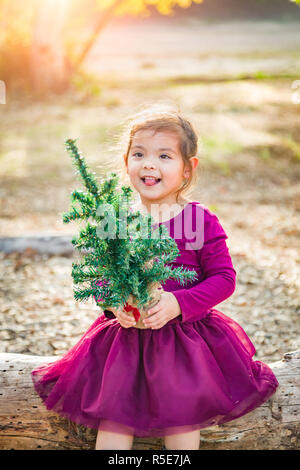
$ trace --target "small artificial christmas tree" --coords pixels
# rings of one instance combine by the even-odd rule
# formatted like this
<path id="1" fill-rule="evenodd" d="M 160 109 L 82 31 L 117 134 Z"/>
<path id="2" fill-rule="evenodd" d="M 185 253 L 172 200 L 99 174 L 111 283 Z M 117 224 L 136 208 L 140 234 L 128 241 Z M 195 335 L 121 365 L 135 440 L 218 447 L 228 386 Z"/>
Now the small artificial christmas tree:
<path id="1" fill-rule="evenodd" d="M 162 289 L 161 283 L 171 278 L 176 279 L 182 286 L 188 281 L 197 280 L 197 273 L 193 270 L 188 270 L 178 267 L 174 269 L 166 264 L 172 261 L 178 256 L 179 252 L 176 242 L 169 234 L 167 229 L 163 224 L 154 230 L 152 226 L 153 218 L 149 215 L 144 215 L 129 208 L 131 200 L 132 189 L 125 186 L 118 188 L 119 179 L 116 173 L 112 173 L 98 185 L 94 173 L 88 170 L 84 157 L 79 153 L 74 140 L 68 139 L 65 146 L 71 157 L 72 161 L 86 188 L 86 192 L 79 190 L 74 190 L 71 195 L 71 203 L 80 203 L 80 209 L 73 204 L 70 212 L 63 214 L 63 222 L 68 223 L 75 220 L 87 220 L 85 227 L 80 230 L 79 236 L 72 239 L 72 243 L 82 255 L 81 263 L 72 263 L 72 276 L 74 284 L 82 286 L 74 289 L 74 299 L 80 301 L 87 301 L 91 296 L 102 309 L 111 307 L 122 308 L 127 311 L 132 311 L 137 322 L 135 328 L 147 328 L 141 323 L 148 310 L 159 301 Z M 88 219 L 96 223 L 91 223 Z"/>

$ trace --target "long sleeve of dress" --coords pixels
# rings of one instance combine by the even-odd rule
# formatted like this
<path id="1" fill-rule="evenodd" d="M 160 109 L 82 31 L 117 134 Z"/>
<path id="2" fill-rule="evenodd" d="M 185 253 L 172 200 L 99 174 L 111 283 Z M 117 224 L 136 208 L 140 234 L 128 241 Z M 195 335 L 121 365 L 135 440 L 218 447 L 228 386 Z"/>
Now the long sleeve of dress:
<path id="1" fill-rule="evenodd" d="M 176 298 L 181 308 L 182 322 L 190 322 L 199 320 L 205 317 L 209 309 L 210 309 L 232 295 L 236 286 L 236 272 L 233 266 L 226 242 L 227 236 L 216 215 L 207 210 L 205 215 L 206 219 L 204 223 L 204 242 L 202 247 L 198 252 L 199 263 L 205 278 L 194 286 L 190 288 L 184 288 L 172 292 Z"/>

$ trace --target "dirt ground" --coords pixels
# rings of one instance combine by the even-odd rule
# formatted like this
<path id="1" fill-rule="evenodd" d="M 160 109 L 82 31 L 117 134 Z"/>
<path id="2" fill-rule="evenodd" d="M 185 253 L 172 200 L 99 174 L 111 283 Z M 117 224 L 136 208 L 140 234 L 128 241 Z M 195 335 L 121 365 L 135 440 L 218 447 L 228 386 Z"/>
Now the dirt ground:
<path id="1" fill-rule="evenodd" d="M 63 225 L 61 214 L 69 209 L 71 191 L 80 186 L 64 148 L 64 140 L 75 137 L 90 166 L 101 176 L 116 167 L 116 155 L 112 147 L 117 141 L 121 125 L 126 116 L 153 102 L 165 102 L 178 105 L 181 111 L 190 117 L 199 136 L 200 177 L 192 198 L 208 206 L 218 217 L 228 235 L 228 244 L 237 274 L 237 286 L 234 294 L 217 308 L 240 323 L 256 346 L 256 359 L 270 363 L 281 359 L 284 353 L 300 348 L 299 324 L 300 302 L 300 128 L 299 120 L 300 106 L 293 101 L 293 83 L 300 78 L 300 23 L 251 22 L 206 24 L 190 19 L 171 23 L 170 19 L 154 24 L 150 21 L 108 27 L 87 61 L 87 69 L 99 77 L 101 92 L 99 96 L 92 95 L 87 85 L 65 95 L 42 103 L 13 100 L 0 108 L 0 237 L 48 234 L 74 234 L 79 230 L 75 224 Z M 41 255 L 0 253 L 1 274 L 0 329 L 0 351 L 44 355 L 62 354 L 72 347 L 99 314 L 99 309 L 93 303 L 79 304 L 73 299 L 70 258 Z"/>

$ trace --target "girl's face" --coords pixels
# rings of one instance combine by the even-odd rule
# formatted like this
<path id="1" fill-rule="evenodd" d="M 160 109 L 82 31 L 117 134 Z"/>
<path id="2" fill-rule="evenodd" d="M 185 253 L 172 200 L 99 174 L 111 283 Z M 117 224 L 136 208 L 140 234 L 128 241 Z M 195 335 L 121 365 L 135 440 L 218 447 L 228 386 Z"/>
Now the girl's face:
<path id="1" fill-rule="evenodd" d="M 179 138 L 176 134 L 169 131 L 156 132 L 150 129 L 148 130 L 139 130 L 133 137 L 132 144 L 128 156 L 128 161 L 126 167 L 132 184 L 139 193 L 143 204 L 147 206 L 152 203 L 158 204 L 163 203 L 172 204 L 176 203 L 176 193 L 183 183 L 183 179 L 189 176 L 189 170 L 185 167 L 179 146 L 180 143 Z M 123 156 L 126 164 L 125 155 Z"/>

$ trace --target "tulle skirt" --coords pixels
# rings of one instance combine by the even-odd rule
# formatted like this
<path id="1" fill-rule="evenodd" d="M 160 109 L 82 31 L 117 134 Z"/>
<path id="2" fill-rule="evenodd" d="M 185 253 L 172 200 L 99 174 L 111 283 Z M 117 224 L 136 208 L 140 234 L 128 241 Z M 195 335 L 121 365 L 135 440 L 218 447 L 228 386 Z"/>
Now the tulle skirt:
<path id="1" fill-rule="evenodd" d="M 241 326 L 218 310 L 212 308 L 205 318 L 199 321 L 182 323 L 178 316 L 160 329 L 123 328 L 116 319 L 108 319 L 103 315 L 99 316 L 74 347 L 69 350 L 62 358 L 52 363 L 42 365 L 32 371 L 32 378 L 35 389 L 47 408 L 77 423 L 91 428 L 133 435 L 139 437 L 162 436 L 188 432 L 233 420 L 249 412 L 269 399 L 276 390 L 278 382 L 270 367 L 260 361 L 254 361 L 255 348 Z"/>

